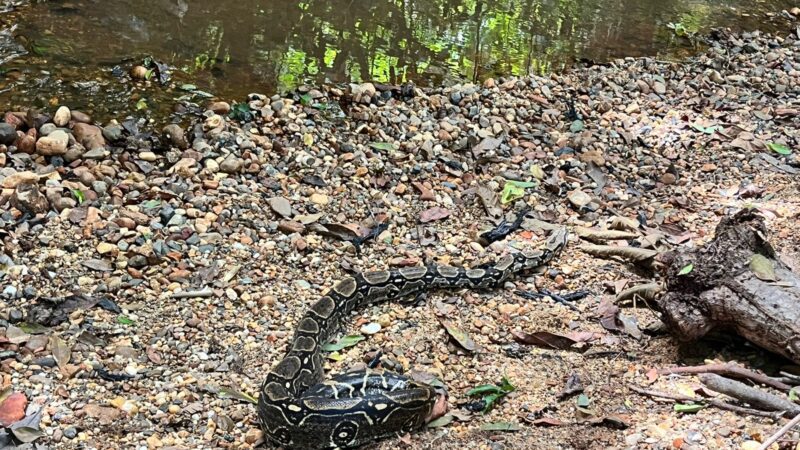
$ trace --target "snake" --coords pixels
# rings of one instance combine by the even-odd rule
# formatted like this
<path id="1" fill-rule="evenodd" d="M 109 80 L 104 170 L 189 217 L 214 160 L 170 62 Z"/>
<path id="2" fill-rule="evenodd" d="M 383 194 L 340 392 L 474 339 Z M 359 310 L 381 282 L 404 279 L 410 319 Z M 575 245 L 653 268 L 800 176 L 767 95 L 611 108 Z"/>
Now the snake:
<path id="1" fill-rule="evenodd" d="M 501 286 L 513 275 L 548 264 L 567 244 L 567 229 L 558 228 L 550 233 L 543 249 L 510 252 L 493 262 L 472 268 L 433 264 L 380 271 L 359 273 L 342 279 L 312 305 L 299 321 L 285 355 L 266 376 L 260 388 L 257 410 L 265 438 L 274 445 L 286 449 L 347 449 L 414 431 L 422 427 L 431 413 L 439 395 L 434 387 L 388 370 L 361 369 L 341 374 L 325 380 L 323 368 L 323 347 L 343 326 L 350 313 L 365 306 L 382 302 L 416 298 L 433 289 L 488 289 Z"/>

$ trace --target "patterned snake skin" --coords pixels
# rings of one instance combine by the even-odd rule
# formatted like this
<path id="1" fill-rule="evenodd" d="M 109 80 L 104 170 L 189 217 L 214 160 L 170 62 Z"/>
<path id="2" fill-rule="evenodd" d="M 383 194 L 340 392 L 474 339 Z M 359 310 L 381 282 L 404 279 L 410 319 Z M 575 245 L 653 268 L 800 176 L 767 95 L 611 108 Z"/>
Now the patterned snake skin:
<path id="1" fill-rule="evenodd" d="M 391 372 L 364 370 L 342 374 L 324 382 L 322 347 L 337 331 L 352 311 L 369 304 L 415 296 L 432 289 L 449 288 L 485 289 L 500 286 L 512 275 L 547 264 L 567 243 L 567 230 L 561 229 L 551 233 L 545 249 L 528 254 L 517 253 L 503 257 L 494 264 L 472 269 L 443 266 L 413 267 L 396 270 L 364 273 L 340 281 L 324 296 L 315 303 L 300 321 L 287 353 L 267 376 L 262 385 L 258 406 L 259 417 L 267 439 L 275 445 L 287 449 L 336 449 L 356 447 L 380 439 L 399 435 L 422 427 L 437 398 L 434 388 Z"/>

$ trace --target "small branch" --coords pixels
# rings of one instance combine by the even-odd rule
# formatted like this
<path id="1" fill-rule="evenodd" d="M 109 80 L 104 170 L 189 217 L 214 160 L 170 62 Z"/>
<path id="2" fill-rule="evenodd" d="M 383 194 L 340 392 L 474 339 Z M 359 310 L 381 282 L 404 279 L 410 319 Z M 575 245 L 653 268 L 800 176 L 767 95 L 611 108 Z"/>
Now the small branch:
<path id="1" fill-rule="evenodd" d="M 618 303 L 638 296 L 642 298 L 646 301 L 651 301 L 655 299 L 656 295 L 662 291 L 663 289 L 661 285 L 657 283 L 648 283 L 644 284 L 641 284 L 624 290 L 617 296 L 615 302 Z"/>
<path id="2" fill-rule="evenodd" d="M 210 297 L 214 295 L 213 291 L 209 288 L 205 288 L 201 290 L 191 291 L 185 291 L 172 294 L 171 297 L 173 299 L 201 298 Z"/>
<path id="3" fill-rule="evenodd" d="M 748 379 L 759 384 L 762 384 L 779 390 L 788 392 L 792 387 L 779 380 L 763 375 L 757 373 L 731 363 L 724 364 L 712 364 L 697 366 L 691 366 L 661 369 L 657 372 L 661 375 L 676 374 L 705 374 L 709 373 L 742 379 Z"/>
<path id="4" fill-rule="evenodd" d="M 715 374 L 706 373 L 699 376 L 701 382 L 712 390 L 729 396 L 753 406 L 774 411 L 784 411 L 788 417 L 794 417 L 800 414 L 800 406 L 788 400 L 749 386 L 737 381 L 725 378 Z"/>
<path id="5" fill-rule="evenodd" d="M 676 401 L 683 402 L 689 401 L 702 404 L 706 404 L 721 409 L 743 414 L 772 418 L 777 419 L 780 415 L 773 412 L 764 411 L 736 406 L 720 400 L 714 399 L 706 399 L 687 396 L 680 394 L 675 394 L 659 391 L 649 390 L 633 385 L 628 385 L 629 389 L 646 396 L 663 398 Z"/>
<path id="6" fill-rule="evenodd" d="M 768 450 L 772 444 L 776 443 L 779 439 L 787 433 L 794 427 L 800 424 L 800 413 L 790 421 L 762 444 L 759 448 L 759 450 Z"/>

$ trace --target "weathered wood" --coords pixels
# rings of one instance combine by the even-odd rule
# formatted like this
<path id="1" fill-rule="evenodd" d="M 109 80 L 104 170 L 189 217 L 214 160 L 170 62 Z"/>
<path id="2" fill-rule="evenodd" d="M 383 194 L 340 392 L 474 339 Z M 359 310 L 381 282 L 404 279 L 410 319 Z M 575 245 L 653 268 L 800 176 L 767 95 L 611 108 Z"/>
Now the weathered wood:
<path id="1" fill-rule="evenodd" d="M 762 217 L 753 210 L 743 210 L 733 216 L 724 218 L 717 227 L 714 240 L 693 251 L 667 253 L 663 259 L 666 264 L 666 293 L 656 301 L 663 314 L 662 318 L 672 333 L 681 341 L 691 341 L 701 338 L 714 328 L 732 331 L 761 347 L 784 356 L 800 365 L 800 277 L 781 262 L 767 239 L 767 230 Z M 777 281 L 762 280 L 751 270 L 750 265 L 754 255 L 762 255 L 773 265 Z M 678 274 L 690 264 L 694 265 L 690 273 Z"/>

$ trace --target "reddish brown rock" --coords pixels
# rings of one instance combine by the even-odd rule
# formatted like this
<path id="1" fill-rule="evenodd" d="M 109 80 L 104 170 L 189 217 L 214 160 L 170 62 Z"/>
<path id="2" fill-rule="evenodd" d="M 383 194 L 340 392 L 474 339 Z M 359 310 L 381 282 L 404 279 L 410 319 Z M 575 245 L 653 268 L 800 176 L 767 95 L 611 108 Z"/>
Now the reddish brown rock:
<path id="1" fill-rule="evenodd" d="M 90 150 L 106 146 L 105 145 L 105 140 L 102 134 L 102 129 L 96 126 L 84 123 L 76 123 L 73 128 L 73 133 L 75 140 L 83 145 L 86 149 Z"/>

